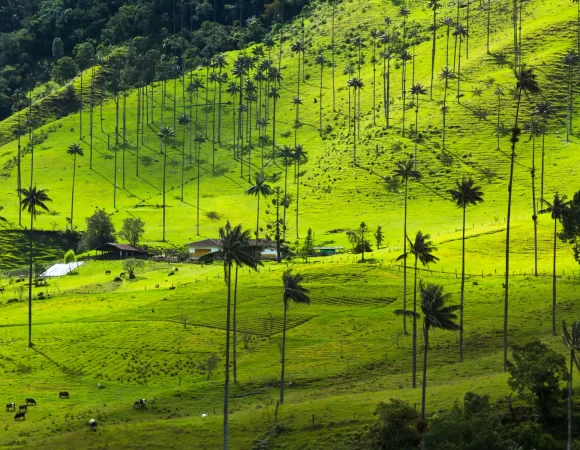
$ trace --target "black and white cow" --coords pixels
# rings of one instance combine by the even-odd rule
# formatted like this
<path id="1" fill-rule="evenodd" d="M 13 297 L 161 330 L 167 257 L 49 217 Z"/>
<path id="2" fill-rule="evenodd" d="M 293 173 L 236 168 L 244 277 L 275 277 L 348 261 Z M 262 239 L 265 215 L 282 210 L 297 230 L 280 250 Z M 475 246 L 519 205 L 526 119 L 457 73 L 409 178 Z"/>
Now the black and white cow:
<path id="1" fill-rule="evenodd" d="M 146 407 L 146 399 L 139 399 L 135 401 L 133 406 L 135 409 L 142 408 Z"/>
<path id="2" fill-rule="evenodd" d="M 96 431 L 97 429 L 97 423 L 94 419 L 90 419 L 89 422 L 88 421 L 90 431 Z"/>
<path id="3" fill-rule="evenodd" d="M 36 406 L 37 405 L 35 400 L 32 398 L 26 398 L 26 404 L 28 405 L 32 405 Z"/>
<path id="4" fill-rule="evenodd" d="M 16 413 L 14 417 L 14 420 L 18 420 L 20 419 L 25 420 L 25 416 L 26 412 L 20 411 Z"/>
<path id="5" fill-rule="evenodd" d="M 6 404 L 6 411 L 14 411 L 16 408 L 16 404 L 14 402 Z"/>
<path id="6" fill-rule="evenodd" d="M 27 409 L 28 405 L 19 405 L 19 411 L 27 411 Z"/>

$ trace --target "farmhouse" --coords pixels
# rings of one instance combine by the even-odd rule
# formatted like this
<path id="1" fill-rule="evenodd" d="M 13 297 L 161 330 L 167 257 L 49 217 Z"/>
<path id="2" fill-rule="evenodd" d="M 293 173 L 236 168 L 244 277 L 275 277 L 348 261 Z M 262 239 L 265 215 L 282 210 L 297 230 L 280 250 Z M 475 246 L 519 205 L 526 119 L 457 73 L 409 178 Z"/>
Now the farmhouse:
<path id="1" fill-rule="evenodd" d="M 318 246 L 320 247 L 315 247 L 313 248 L 315 256 L 332 256 L 339 253 L 343 253 L 344 251 L 344 247 L 340 246 Z"/>
<path id="2" fill-rule="evenodd" d="M 96 249 L 96 253 L 100 252 L 102 258 L 109 259 L 115 259 L 138 258 L 146 259 L 148 255 L 147 250 L 135 247 L 128 244 L 108 243 Z"/>
<path id="3" fill-rule="evenodd" d="M 207 257 L 218 252 L 222 249 L 222 244 L 220 239 L 213 239 L 209 238 L 189 244 L 189 257 L 193 260 L 197 260 L 205 256 Z M 271 240 L 263 239 L 251 239 L 248 244 L 255 249 L 257 257 L 262 260 L 276 260 L 276 242 Z M 285 253 L 285 246 L 281 244 L 281 253 Z"/>

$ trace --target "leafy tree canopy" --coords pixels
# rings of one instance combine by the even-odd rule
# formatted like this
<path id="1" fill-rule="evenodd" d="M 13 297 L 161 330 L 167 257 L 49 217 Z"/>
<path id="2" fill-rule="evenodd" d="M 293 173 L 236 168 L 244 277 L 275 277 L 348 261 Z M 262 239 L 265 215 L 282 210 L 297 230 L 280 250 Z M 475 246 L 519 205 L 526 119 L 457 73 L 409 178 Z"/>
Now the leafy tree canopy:
<path id="1" fill-rule="evenodd" d="M 115 229 L 110 217 L 104 210 L 98 209 L 94 214 L 86 219 L 86 230 L 82 235 L 79 245 L 79 252 L 83 252 L 100 247 L 109 242 L 116 242 Z"/>

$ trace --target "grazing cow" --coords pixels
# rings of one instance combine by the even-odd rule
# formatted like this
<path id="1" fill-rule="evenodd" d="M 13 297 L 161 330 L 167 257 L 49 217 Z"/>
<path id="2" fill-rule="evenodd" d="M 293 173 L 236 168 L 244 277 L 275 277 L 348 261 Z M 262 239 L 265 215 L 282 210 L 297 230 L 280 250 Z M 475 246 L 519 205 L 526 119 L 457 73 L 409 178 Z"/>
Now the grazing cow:
<path id="1" fill-rule="evenodd" d="M 206 413 L 202 413 L 201 417 L 206 417 L 209 415 Z"/>
<path id="2" fill-rule="evenodd" d="M 26 398 L 26 404 L 28 405 L 32 405 L 36 406 L 37 405 L 35 400 L 31 398 Z"/>
<path id="3" fill-rule="evenodd" d="M 156 283 L 155 288 L 159 288 L 159 284 L 157 284 Z"/>
<path id="4" fill-rule="evenodd" d="M 27 411 L 27 407 L 29 406 L 25 405 L 19 405 L 19 411 Z"/>
<path id="5" fill-rule="evenodd" d="M 6 410 L 7 412 L 12 410 L 13 412 L 16 408 L 16 404 L 13 402 L 6 404 Z"/>
<path id="6" fill-rule="evenodd" d="M 146 407 L 146 399 L 139 399 L 135 401 L 133 406 L 134 408 L 135 409 L 142 408 Z"/>
<path id="7" fill-rule="evenodd" d="M 14 420 L 16 420 L 20 419 L 25 420 L 25 416 L 26 412 L 17 412 L 14 417 Z"/>
<path id="8" fill-rule="evenodd" d="M 69 399 L 70 397 L 69 393 L 66 391 L 60 391 L 59 394 L 59 398 L 64 398 Z"/>
<path id="9" fill-rule="evenodd" d="M 125 277 L 126 273 L 125 275 L 125 272 L 121 272 L 119 276 L 119 277 L 123 278 L 121 277 Z"/>
<path id="10" fill-rule="evenodd" d="M 96 433 L 97 427 L 97 423 L 94 419 L 90 419 L 89 422 L 88 421 L 90 431 L 95 431 Z"/>
<path id="11" fill-rule="evenodd" d="M 0 287 L 0 293 L 4 294 L 2 293 L 4 293 L 4 289 L 6 289 L 4 287 Z"/>
<path id="12" fill-rule="evenodd" d="M 112 274 L 111 273 L 111 270 L 106 270 L 105 274 L 108 275 Z"/>

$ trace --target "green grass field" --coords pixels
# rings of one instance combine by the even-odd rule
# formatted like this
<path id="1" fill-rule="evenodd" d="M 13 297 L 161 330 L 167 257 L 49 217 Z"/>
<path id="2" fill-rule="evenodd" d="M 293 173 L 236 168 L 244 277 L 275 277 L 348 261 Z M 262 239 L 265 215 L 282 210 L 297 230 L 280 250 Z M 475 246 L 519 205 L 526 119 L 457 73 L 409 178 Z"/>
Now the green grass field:
<path id="1" fill-rule="evenodd" d="M 392 313 L 402 306 L 402 269 L 394 260 L 402 251 L 404 195 L 387 190 L 384 178 L 414 150 L 414 139 L 401 135 L 401 68 L 392 60 L 391 129 L 385 131 L 383 106 L 378 106 L 373 126 L 371 28 L 384 28 L 383 17 L 389 14 L 398 25 L 397 5 L 365 0 L 340 3 L 336 19 L 336 112 L 332 111 L 331 68 L 324 68 L 322 124 L 333 128 L 323 140 L 318 133 L 320 68 L 313 63 L 319 48 L 330 60 L 331 8 L 326 4 L 315 4 L 305 23 L 308 48 L 305 55 L 307 80 L 301 84 L 301 126 L 296 136 L 310 156 L 300 179 L 299 229 L 295 227 L 295 199 L 288 210 L 288 241 L 304 237 L 308 228 L 314 229 L 317 244 L 349 245 L 344 230 L 355 228 L 363 220 L 374 230 L 380 223 L 386 235 L 384 248 L 373 252 L 374 263 L 358 264 L 356 254 L 289 264 L 306 275 L 305 285 L 312 291 L 312 305 L 290 309 L 287 359 L 288 399 L 278 414 L 287 431 L 275 440 L 280 449 L 327 449 L 353 429 L 371 421 L 376 403 L 394 397 L 418 403 L 421 391 L 410 389 L 411 336 L 400 336 L 402 319 Z M 174 265 L 149 263 L 132 282 L 114 283 L 104 270 L 123 271 L 120 262 L 88 262 L 75 273 L 41 288 L 52 297 L 34 302 L 34 349 L 27 349 L 27 307 L 24 303 L 6 304 L 16 293 L 4 278 L 5 294 L 0 294 L 1 390 L 7 403 L 34 396 L 38 403 L 23 423 L 15 423 L 11 414 L 2 415 L 1 447 L 84 448 L 218 448 L 221 441 L 221 410 L 223 403 L 225 292 L 222 267 L 181 264 L 175 276 L 168 275 Z M 427 411 L 450 405 L 469 390 L 498 397 L 509 392 L 502 368 L 503 281 L 510 129 L 515 106 L 510 5 L 492 3 L 491 56 L 485 52 L 486 12 L 474 3 L 471 16 L 469 60 L 462 57 L 461 104 L 456 103 L 453 82 L 448 93 L 446 152 L 441 149 L 443 83 L 435 77 L 433 94 L 421 97 L 419 116 L 419 163 L 424 180 L 410 185 L 408 234 L 420 230 L 433 236 L 441 261 L 420 274 L 422 279 L 443 284 L 458 303 L 461 265 L 461 214 L 445 192 L 465 174 L 474 177 L 485 193 L 485 202 L 467 211 L 465 363 L 459 364 L 458 336 L 440 331 L 433 334 Z M 113 152 L 107 149 L 107 134 L 114 140 L 115 107 L 110 99 L 103 106 L 103 118 L 95 107 L 93 171 L 88 164 L 88 111 L 84 111 L 84 156 L 77 165 L 75 224 L 84 229 L 84 219 L 98 207 L 112 214 L 118 230 L 125 217 L 139 217 L 146 223 L 145 244 L 178 246 L 196 240 L 197 164 L 186 164 L 185 202 L 180 202 L 182 126 L 177 126 L 177 149 L 169 146 L 167 243 L 161 243 L 162 159 L 159 155 L 159 102 L 139 148 L 140 172 L 136 177 L 136 91 L 128 96 L 125 185 L 119 148 L 117 210 L 113 208 Z M 238 328 L 253 338 L 246 349 L 238 336 L 239 385 L 233 385 L 230 430 L 231 448 L 246 449 L 273 425 L 278 386 L 282 311 L 281 275 L 287 264 L 267 264 L 257 273 L 243 273 L 240 280 Z M 560 60 L 568 48 L 576 48 L 576 7 L 570 1 L 534 1 L 525 4 L 523 22 L 523 60 L 535 69 L 542 93 L 522 102 L 521 123 L 528 123 L 535 104 L 548 99 L 556 108 L 546 133 L 545 198 L 551 200 L 555 192 L 571 196 L 580 186 L 578 138 L 565 139 L 566 69 Z M 562 351 L 561 338 L 551 336 L 552 249 L 553 223 L 548 215 L 539 217 L 539 276 L 534 278 L 531 176 L 532 143 L 525 132 L 518 146 L 513 195 L 509 341 L 521 343 L 537 337 Z M 214 237 L 226 220 L 255 228 L 257 200 L 243 193 L 248 186 L 247 159 L 243 179 L 232 155 L 232 103 L 224 93 L 222 143 L 216 145 L 215 170 L 212 174 L 213 109 L 209 108 L 209 141 L 202 144 L 200 237 Z M 71 142 L 78 142 L 79 116 L 74 114 L 43 125 L 49 136 L 35 151 L 35 184 L 50 191 L 52 213 L 40 215 L 35 226 L 45 230 L 64 229 L 69 214 L 73 159 L 65 153 Z M 281 97 L 277 108 L 276 145 L 294 145 L 294 131 L 297 59 L 289 49 L 301 30 L 298 21 L 284 28 L 287 38 L 283 46 Z M 365 38 L 360 140 L 357 146 L 358 166 L 353 166 L 353 138 L 347 134 L 348 94 L 343 67 L 357 64 L 357 50 L 350 42 L 357 34 Z M 578 320 L 578 268 L 570 246 L 558 242 L 558 319 Z M 416 46 L 415 80 L 429 87 L 431 59 L 430 12 L 420 2 L 412 2 L 410 20 L 420 24 L 425 41 Z M 0 180 L 0 204 L 11 228 L 19 228 L 15 168 Z M 501 110 L 502 137 L 499 151 L 496 142 L 496 87 L 505 87 Z M 436 75 L 445 66 L 445 27 L 437 32 Z M 3 235 L 0 252 L 18 259 L 22 244 Z M 173 127 L 173 84 L 170 80 L 163 125 Z M 17 153 L 15 140 L 0 147 L 0 168 Z M 220 357 L 219 368 L 209 377 L 203 366 L 212 352 Z M 376 105 L 382 104 L 381 59 L 377 65 Z M 540 147 L 536 142 L 536 197 L 540 188 Z M 265 168 L 269 176 L 285 170 L 278 158 Z M 149 402 L 147 410 L 133 410 L 133 400 L 144 396 Z M 438 17 L 455 16 L 454 3 L 445 4 Z M 99 433 L 89 433 L 86 421 L 92 417 L 99 421 Z M 255 146 L 251 173 L 260 169 L 259 147 Z M 23 180 L 30 179 L 30 157 L 23 158 Z M 205 132 L 205 109 L 200 107 L 198 132 Z M 14 116 L 0 125 L 3 137 L 16 120 Z M 414 108 L 406 110 L 407 125 L 414 124 Z M 69 390 L 71 400 L 58 400 L 60 390 Z M 296 186 L 291 178 L 288 192 L 295 197 Z M 236 54 L 228 54 L 229 72 Z M 208 212 L 218 213 L 220 220 L 209 219 Z M 312 413 L 321 427 L 312 427 Z"/>

